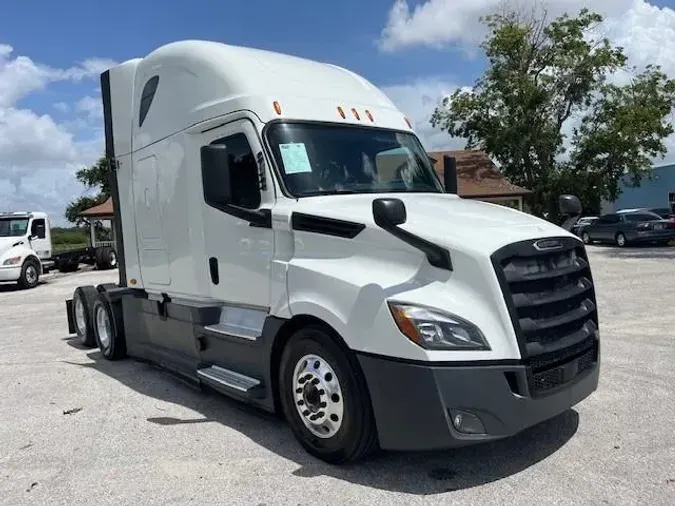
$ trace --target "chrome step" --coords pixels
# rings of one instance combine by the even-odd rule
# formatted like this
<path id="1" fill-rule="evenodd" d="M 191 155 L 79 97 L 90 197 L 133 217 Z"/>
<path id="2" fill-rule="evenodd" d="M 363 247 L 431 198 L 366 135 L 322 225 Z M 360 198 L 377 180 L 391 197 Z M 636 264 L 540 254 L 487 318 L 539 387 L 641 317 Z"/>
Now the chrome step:
<path id="1" fill-rule="evenodd" d="M 245 394 L 251 394 L 256 388 L 261 386 L 261 381 L 230 370 L 214 365 L 197 370 L 197 375 L 201 378 L 211 383 L 215 386 L 219 386 Z"/>
<path id="2" fill-rule="evenodd" d="M 254 341 L 260 338 L 260 330 L 254 329 L 240 325 L 233 324 L 222 322 L 220 322 L 215 324 L 202 327 L 207 331 L 223 335 Z"/>

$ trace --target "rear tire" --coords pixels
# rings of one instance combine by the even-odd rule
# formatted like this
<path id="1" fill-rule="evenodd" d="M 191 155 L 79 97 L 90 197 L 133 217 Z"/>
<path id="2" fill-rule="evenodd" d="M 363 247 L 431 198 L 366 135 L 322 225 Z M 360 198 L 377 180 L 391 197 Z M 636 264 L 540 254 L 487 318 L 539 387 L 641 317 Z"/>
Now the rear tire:
<path id="1" fill-rule="evenodd" d="M 23 264 L 19 280 L 17 281 L 21 289 L 30 289 L 34 288 L 39 284 L 40 270 L 40 264 L 33 258 L 28 258 Z"/>
<path id="2" fill-rule="evenodd" d="M 126 347 L 121 310 L 118 304 L 112 304 L 104 294 L 100 293 L 94 302 L 92 314 L 93 326 L 97 344 L 104 358 L 113 361 L 121 359 L 126 356 Z"/>
<path id="3" fill-rule="evenodd" d="M 92 348 L 96 346 L 96 341 L 92 321 L 92 312 L 94 303 L 98 296 L 96 288 L 92 286 L 81 286 L 76 289 L 73 296 L 72 311 L 72 316 L 76 331 L 77 338 L 80 344 L 88 348 Z"/>
<path id="4" fill-rule="evenodd" d="M 106 246 L 96 250 L 96 265 L 99 270 L 107 270 L 112 269 L 117 267 L 117 255 L 115 251 L 112 247 Z"/>
<path id="5" fill-rule="evenodd" d="M 343 464 L 363 459 L 374 450 L 377 444 L 377 434 L 369 396 L 361 371 L 355 359 L 343 351 L 330 334 L 321 328 L 312 326 L 300 330 L 293 335 L 285 346 L 280 363 L 279 380 L 281 404 L 285 416 L 296 438 L 308 453 L 328 463 Z"/>

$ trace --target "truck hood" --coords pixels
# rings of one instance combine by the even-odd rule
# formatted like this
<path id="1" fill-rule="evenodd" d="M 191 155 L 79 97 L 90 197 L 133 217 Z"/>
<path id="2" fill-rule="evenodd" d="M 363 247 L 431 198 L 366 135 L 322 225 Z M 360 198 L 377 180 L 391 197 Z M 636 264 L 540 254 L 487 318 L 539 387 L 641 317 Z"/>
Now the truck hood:
<path id="1" fill-rule="evenodd" d="M 19 237 L 0 237 L 0 258 L 11 249 L 16 244 L 20 242 L 25 242 L 25 238 Z"/>
<path id="2" fill-rule="evenodd" d="M 525 240 L 549 237 L 574 236 L 559 226 L 534 216 L 508 207 L 475 200 L 464 199 L 452 194 L 417 193 L 413 194 L 395 193 L 389 194 L 369 194 L 324 196 L 299 199 L 291 210 L 325 217 L 364 223 L 369 227 L 377 227 L 372 217 L 372 202 L 377 198 L 397 198 L 403 201 L 406 207 L 407 219 L 401 228 L 437 244 L 459 250 L 480 252 L 488 255 L 506 244 Z"/>

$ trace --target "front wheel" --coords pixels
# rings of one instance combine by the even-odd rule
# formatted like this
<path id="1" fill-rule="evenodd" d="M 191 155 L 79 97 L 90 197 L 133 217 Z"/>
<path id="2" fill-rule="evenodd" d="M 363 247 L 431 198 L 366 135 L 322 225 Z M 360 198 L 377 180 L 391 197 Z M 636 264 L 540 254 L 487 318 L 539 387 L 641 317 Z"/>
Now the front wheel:
<path id="1" fill-rule="evenodd" d="M 18 282 L 19 286 L 24 289 L 30 289 L 34 288 L 38 285 L 39 281 L 40 271 L 40 266 L 37 261 L 32 258 L 30 258 L 24 262 Z"/>
<path id="2" fill-rule="evenodd" d="M 583 243 L 588 245 L 591 244 L 591 240 L 589 235 L 588 233 L 584 231 L 581 235 L 581 236 Z"/>
<path id="3" fill-rule="evenodd" d="M 624 234 L 620 232 L 616 235 L 616 244 L 620 247 L 624 247 L 626 244 L 626 238 Z"/>
<path id="4" fill-rule="evenodd" d="M 344 353 L 328 333 L 318 327 L 310 327 L 301 330 L 291 337 L 282 354 L 279 379 L 281 402 L 284 413 L 295 436 L 308 453 L 330 464 L 343 464 L 364 458 L 375 448 L 377 440 L 375 424 L 368 393 L 357 363 Z"/>

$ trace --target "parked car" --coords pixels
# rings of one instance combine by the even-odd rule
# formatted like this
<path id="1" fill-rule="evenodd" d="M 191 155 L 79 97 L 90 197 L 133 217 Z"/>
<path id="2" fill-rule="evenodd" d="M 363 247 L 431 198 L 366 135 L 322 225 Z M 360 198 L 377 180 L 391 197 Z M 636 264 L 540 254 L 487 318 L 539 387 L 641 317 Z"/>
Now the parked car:
<path id="1" fill-rule="evenodd" d="M 571 232 L 579 237 L 581 228 L 585 226 L 596 222 L 600 218 L 597 216 L 586 216 L 581 218 L 571 227 Z"/>
<path id="2" fill-rule="evenodd" d="M 675 220 L 675 214 L 670 208 L 664 207 L 659 207 L 657 208 L 640 208 L 626 209 L 618 210 L 617 213 L 621 213 L 646 212 L 650 212 L 659 215 L 661 219 L 666 219 Z"/>
<path id="3" fill-rule="evenodd" d="M 664 219 L 659 215 L 649 211 L 628 211 L 601 215 L 597 221 L 580 227 L 578 233 L 584 243 L 589 244 L 596 242 L 601 243 L 613 243 L 621 247 L 634 243 L 642 243 L 649 242 L 666 244 L 675 237 L 675 221 Z"/>

